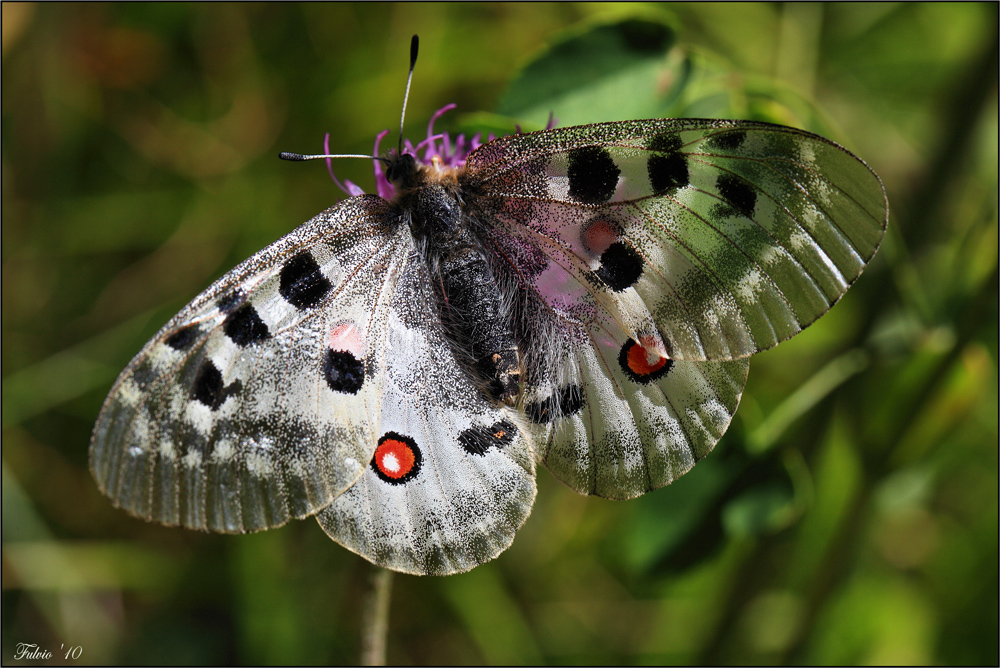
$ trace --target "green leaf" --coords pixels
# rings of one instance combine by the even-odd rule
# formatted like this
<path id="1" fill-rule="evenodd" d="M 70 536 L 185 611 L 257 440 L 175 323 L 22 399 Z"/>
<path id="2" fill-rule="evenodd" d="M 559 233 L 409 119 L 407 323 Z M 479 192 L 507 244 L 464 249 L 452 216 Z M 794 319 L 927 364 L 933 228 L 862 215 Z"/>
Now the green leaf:
<path id="1" fill-rule="evenodd" d="M 727 504 L 723 510 L 722 521 L 727 533 L 734 536 L 752 536 L 771 532 L 783 528 L 795 514 L 794 501 L 794 492 L 790 486 L 780 481 L 774 481 L 762 485 L 754 486 Z"/>
<path id="2" fill-rule="evenodd" d="M 670 54 L 676 43 L 675 32 L 664 23 L 643 19 L 628 19 L 617 23 L 600 25 L 558 41 L 525 67 L 511 83 L 501 99 L 497 113 L 544 125 L 551 112 L 555 112 L 560 126 L 580 125 L 593 122 L 649 118 L 662 115 L 662 111 L 682 90 L 690 70 L 689 59 L 679 54 Z"/>

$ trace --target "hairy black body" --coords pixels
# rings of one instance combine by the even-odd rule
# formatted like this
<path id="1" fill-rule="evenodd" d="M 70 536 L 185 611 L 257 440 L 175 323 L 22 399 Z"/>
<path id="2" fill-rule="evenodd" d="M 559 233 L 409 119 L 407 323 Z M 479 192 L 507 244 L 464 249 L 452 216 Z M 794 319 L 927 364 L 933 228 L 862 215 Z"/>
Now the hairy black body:
<path id="1" fill-rule="evenodd" d="M 410 229 L 422 252 L 432 277 L 441 289 L 440 309 L 443 320 L 449 324 L 455 346 L 464 353 L 473 373 L 482 381 L 485 391 L 491 399 L 507 404 L 515 403 L 519 394 L 520 360 L 518 345 L 511 327 L 507 304 L 491 269 L 487 253 L 473 230 L 473 221 L 462 211 L 462 198 L 454 169 L 434 174 L 430 168 L 418 167 L 412 156 L 405 154 L 391 157 L 386 176 L 401 191 L 396 203 L 410 215 Z"/>

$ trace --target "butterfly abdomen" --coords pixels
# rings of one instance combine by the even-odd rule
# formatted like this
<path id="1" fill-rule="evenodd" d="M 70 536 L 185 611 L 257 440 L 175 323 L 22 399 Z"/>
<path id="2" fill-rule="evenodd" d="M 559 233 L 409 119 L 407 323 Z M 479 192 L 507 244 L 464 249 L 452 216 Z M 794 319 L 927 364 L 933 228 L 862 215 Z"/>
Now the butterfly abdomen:
<path id="1" fill-rule="evenodd" d="M 446 254 L 441 259 L 439 266 L 446 318 L 470 355 L 475 371 L 486 383 L 486 389 L 491 398 L 511 405 L 518 396 L 520 371 L 518 347 L 509 325 L 504 303 L 500 291 L 484 255 L 476 247 L 462 246 L 455 252 Z"/>
<path id="2" fill-rule="evenodd" d="M 509 325 L 508 310 L 483 248 L 472 229 L 472 221 L 462 210 L 460 200 L 451 174 L 444 174 L 444 180 L 423 170 L 409 179 L 412 188 L 400 198 L 400 206 L 411 214 L 410 227 L 432 275 L 442 291 L 440 307 L 444 321 L 448 323 L 454 344 L 470 364 L 474 373 L 484 384 L 484 389 L 491 399 L 513 405 L 519 393 L 520 357 L 515 337 Z"/>

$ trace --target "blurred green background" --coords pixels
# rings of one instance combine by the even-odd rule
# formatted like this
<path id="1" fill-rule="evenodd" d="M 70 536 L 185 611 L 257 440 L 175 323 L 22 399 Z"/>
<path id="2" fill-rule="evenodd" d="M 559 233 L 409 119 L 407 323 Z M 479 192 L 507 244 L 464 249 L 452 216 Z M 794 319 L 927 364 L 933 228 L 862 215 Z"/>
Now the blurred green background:
<path id="1" fill-rule="evenodd" d="M 247 664 L 356 663 L 365 562 L 328 540 L 311 519 L 251 536 L 218 536 L 162 527 L 130 518 L 101 496 L 87 471 L 87 441 L 101 402 L 118 372 L 163 323 L 217 276 L 340 198 L 320 163 L 282 163 L 277 151 L 318 151 L 326 131 L 336 152 L 369 152 L 375 133 L 398 124 L 410 34 L 419 33 L 422 48 L 408 110 L 408 136 L 418 140 L 432 111 L 450 101 L 460 105 L 439 127 L 505 126 L 497 111 L 533 130 L 551 109 L 563 125 L 641 115 L 725 116 L 776 121 L 819 132 L 858 153 L 885 181 L 892 213 L 886 242 L 863 276 L 831 313 L 793 340 L 754 358 L 741 408 L 717 450 L 677 483 L 632 502 L 577 497 L 540 468 L 537 505 L 509 551 L 469 573 L 445 578 L 395 577 L 387 660 L 403 664 L 634 663 L 998 664 L 997 253 L 997 4 L 687 4 L 646 6 L 586 4 L 3 4 L 2 91 L 3 663 Z M 626 17 L 666 25 L 637 47 L 616 22 Z M 371 191 L 371 164 L 344 159 L 337 172 Z M 48 661 L 13 661 L 17 643 L 33 643 L 54 653 Z"/>

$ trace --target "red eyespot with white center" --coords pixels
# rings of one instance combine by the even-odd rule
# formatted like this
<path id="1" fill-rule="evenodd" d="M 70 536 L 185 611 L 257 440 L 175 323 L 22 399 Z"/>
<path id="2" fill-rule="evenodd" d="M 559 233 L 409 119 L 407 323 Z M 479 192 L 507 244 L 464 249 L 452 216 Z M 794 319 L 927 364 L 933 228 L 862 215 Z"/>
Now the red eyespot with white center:
<path id="1" fill-rule="evenodd" d="M 655 364 L 659 359 L 669 357 L 664 341 L 658 333 L 650 334 L 638 336 L 639 345 L 646 351 L 647 358 L 651 364 Z"/>
<path id="2" fill-rule="evenodd" d="M 631 379 L 640 383 L 646 383 L 667 375 L 674 362 L 658 351 L 652 345 L 648 348 L 630 339 L 622 348 L 619 357 L 619 363 L 623 371 Z"/>
<path id="3" fill-rule="evenodd" d="M 395 485 L 406 483 L 415 478 L 419 473 L 422 461 L 422 456 L 420 450 L 412 438 L 393 432 L 388 432 L 380 438 L 370 466 L 382 481 Z"/>

